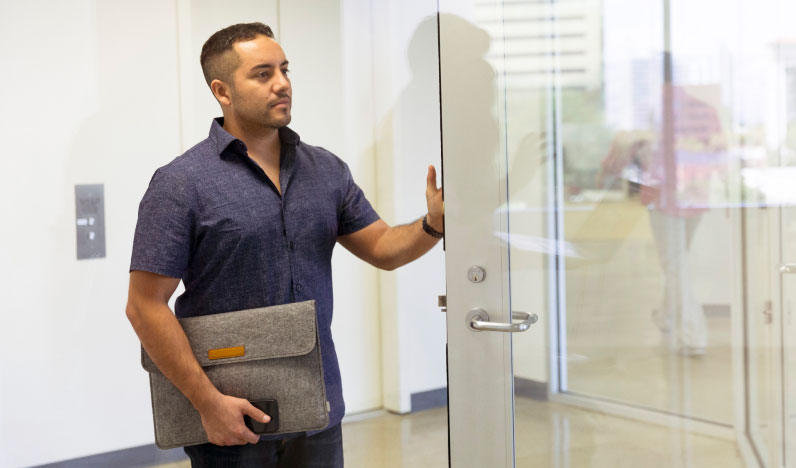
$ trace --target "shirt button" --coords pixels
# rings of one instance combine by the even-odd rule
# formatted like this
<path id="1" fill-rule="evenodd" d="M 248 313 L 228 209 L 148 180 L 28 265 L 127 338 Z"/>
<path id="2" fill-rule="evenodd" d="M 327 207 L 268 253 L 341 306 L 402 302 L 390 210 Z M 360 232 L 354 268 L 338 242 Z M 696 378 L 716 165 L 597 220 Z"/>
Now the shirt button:
<path id="1" fill-rule="evenodd" d="M 296 290 L 300 292 L 302 289 L 302 285 L 298 284 L 297 284 L 295 288 L 296 288 Z"/>

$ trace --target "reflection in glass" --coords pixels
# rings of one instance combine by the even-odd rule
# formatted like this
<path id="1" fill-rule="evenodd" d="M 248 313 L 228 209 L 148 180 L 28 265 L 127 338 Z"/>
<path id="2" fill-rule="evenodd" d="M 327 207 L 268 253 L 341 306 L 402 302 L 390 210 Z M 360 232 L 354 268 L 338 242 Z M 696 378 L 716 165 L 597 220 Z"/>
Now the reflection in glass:
<path id="1" fill-rule="evenodd" d="M 729 156 L 732 102 L 727 99 L 731 88 L 724 61 L 721 32 L 693 31 L 695 10 L 686 12 L 674 1 L 669 21 L 665 3 L 656 1 L 628 2 L 617 0 L 603 2 L 603 78 L 593 89 L 562 89 L 563 146 L 565 193 L 563 220 L 566 238 L 578 254 L 566 259 L 568 391 L 690 417 L 732 424 L 732 392 L 716 395 L 713 388 L 732 387 L 730 333 L 731 289 L 717 285 L 733 283 L 731 238 L 734 218 L 726 212 L 730 191 L 728 173 L 735 170 Z M 720 13 L 712 12 L 704 21 L 714 21 Z M 687 36 L 689 48 L 676 47 Z"/>
<path id="2" fill-rule="evenodd" d="M 511 308 L 524 311 L 547 311 L 550 301 L 558 305 L 557 315 L 541 319 L 553 322 L 555 347 L 546 348 L 542 327 L 513 337 L 517 456 L 517 466 L 620 466 L 624 460 L 634 466 L 744 467 L 734 441 L 705 439 L 680 427 L 653 426 L 563 404 L 535 401 L 531 382 L 550 377 L 555 388 L 595 407 L 614 402 L 631 413 L 675 416 L 667 421 L 693 421 L 726 429 L 743 424 L 736 417 L 743 412 L 756 457 L 765 467 L 778 462 L 779 441 L 786 441 L 787 467 L 796 466 L 796 373 L 790 308 L 796 306 L 796 283 L 791 307 L 786 280 L 780 292 L 778 263 L 796 260 L 788 242 L 796 233 L 779 228 L 796 224 L 786 207 L 796 204 L 796 128 L 796 47 L 783 43 L 781 30 L 771 26 L 782 11 L 783 1 L 584 0 L 544 2 L 473 2 L 473 22 L 491 36 L 488 60 L 495 72 L 496 97 L 492 115 L 498 122 L 501 149 L 493 165 L 507 174 L 499 187 L 508 200 L 497 215 L 508 217 L 508 231 L 494 234 L 510 248 Z M 789 336 L 781 362 L 775 331 Z M 538 362 L 549 352 L 554 354 L 550 376 Z M 538 284 L 548 284 L 551 298 L 540 297 Z M 540 446 L 538 432 L 543 428 L 553 429 Z M 784 393 L 785 422 L 777 412 Z M 552 208 L 548 224 L 538 221 Z M 486 135 L 493 137 L 493 126 L 484 126 Z M 558 255 L 558 263 L 548 263 L 549 255 Z M 735 351 L 747 344 L 741 359 Z M 782 307 L 773 299 L 783 293 Z"/>

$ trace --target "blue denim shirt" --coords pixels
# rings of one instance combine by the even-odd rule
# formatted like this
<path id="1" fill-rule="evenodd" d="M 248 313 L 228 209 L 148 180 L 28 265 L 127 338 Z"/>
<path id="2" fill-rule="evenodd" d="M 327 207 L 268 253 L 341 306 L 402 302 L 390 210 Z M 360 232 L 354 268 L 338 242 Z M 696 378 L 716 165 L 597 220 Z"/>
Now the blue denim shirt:
<path id="1" fill-rule="evenodd" d="M 222 117 L 212 121 L 209 137 L 156 171 L 140 204 L 130 269 L 147 271 L 184 280 L 185 291 L 176 299 L 175 314 L 179 318 L 269 306 L 315 299 L 327 396 L 331 406 L 329 428 L 340 422 L 345 412 L 339 368 L 331 332 L 333 309 L 331 258 L 337 238 L 368 226 L 380 218 L 353 180 L 347 164 L 325 149 L 302 143 L 298 135 L 287 127 L 278 130 L 282 145 L 279 177 L 282 196 L 262 169 L 248 156 L 245 144 L 224 130 Z"/>

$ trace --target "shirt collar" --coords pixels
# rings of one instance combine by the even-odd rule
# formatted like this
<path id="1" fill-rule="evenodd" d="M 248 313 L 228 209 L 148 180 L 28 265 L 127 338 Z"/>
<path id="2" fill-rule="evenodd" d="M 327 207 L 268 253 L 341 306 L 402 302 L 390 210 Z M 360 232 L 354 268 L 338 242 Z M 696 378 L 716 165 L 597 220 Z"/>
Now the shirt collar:
<path id="1" fill-rule="evenodd" d="M 213 142 L 219 155 L 223 154 L 234 141 L 238 147 L 234 149 L 240 152 L 246 152 L 246 145 L 239 139 L 232 135 L 223 128 L 224 117 L 219 117 L 214 119 L 211 125 L 209 137 Z M 278 129 L 280 140 L 283 145 L 297 146 L 300 140 L 299 135 L 288 127 L 282 127 Z"/>

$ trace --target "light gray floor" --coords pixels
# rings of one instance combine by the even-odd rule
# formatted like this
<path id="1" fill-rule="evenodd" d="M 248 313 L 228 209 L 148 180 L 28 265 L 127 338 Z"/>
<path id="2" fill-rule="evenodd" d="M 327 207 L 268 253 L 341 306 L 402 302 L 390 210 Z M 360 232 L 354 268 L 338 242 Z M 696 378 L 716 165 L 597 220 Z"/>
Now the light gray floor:
<path id="1" fill-rule="evenodd" d="M 687 434 L 679 429 L 647 424 L 555 403 L 518 398 L 516 402 L 517 420 L 517 468 L 567 468 L 582 467 L 605 468 L 742 468 L 743 464 L 733 442 L 704 436 Z M 387 414 L 343 425 L 346 467 L 353 468 L 447 468 L 447 427 L 446 408 L 438 408 L 403 416 Z M 187 461 L 160 466 L 172 468 L 186 468 L 191 465 Z"/>

